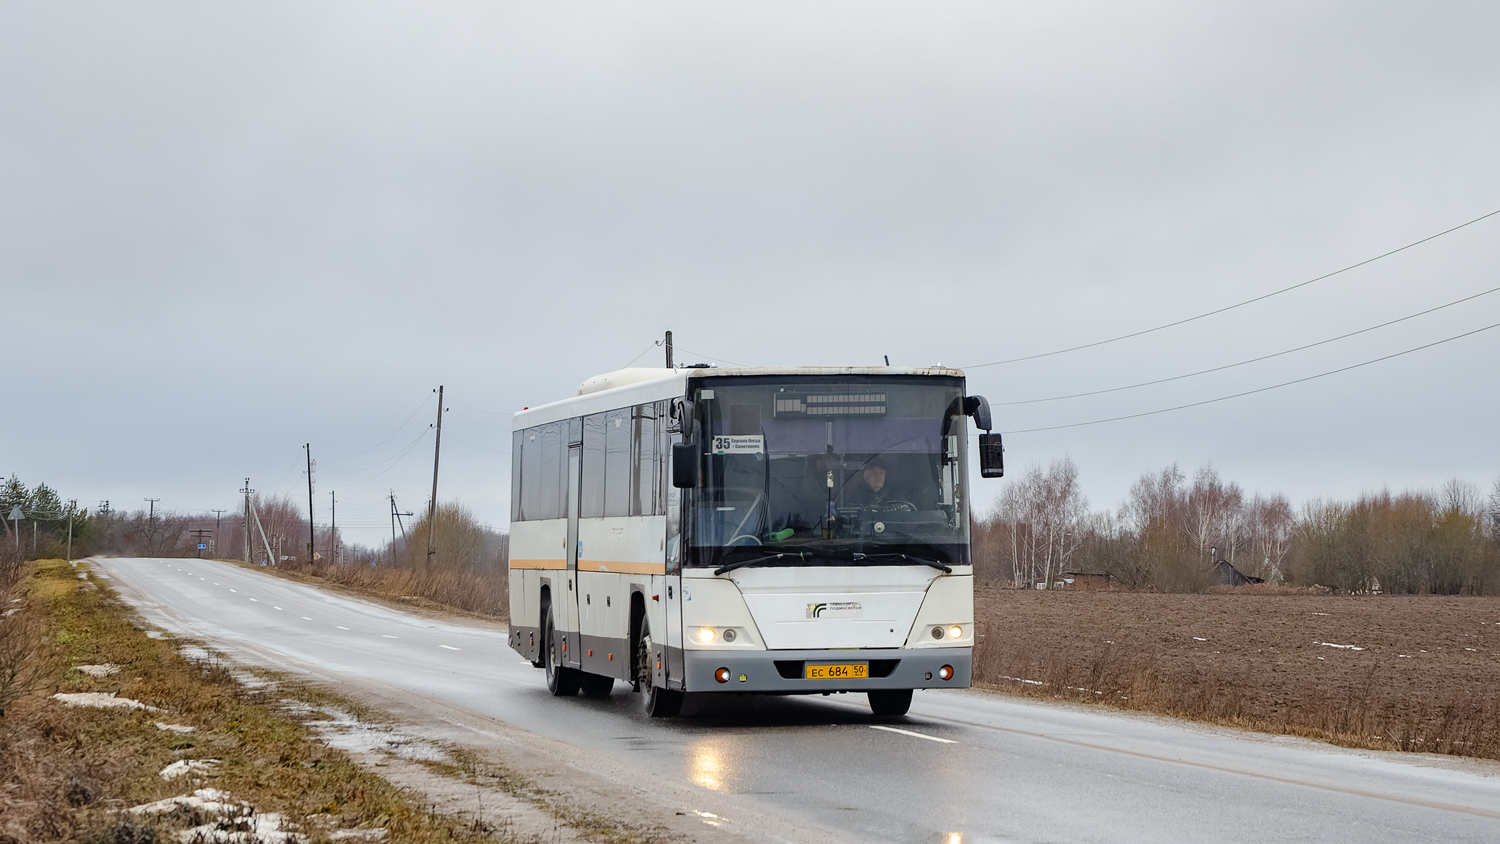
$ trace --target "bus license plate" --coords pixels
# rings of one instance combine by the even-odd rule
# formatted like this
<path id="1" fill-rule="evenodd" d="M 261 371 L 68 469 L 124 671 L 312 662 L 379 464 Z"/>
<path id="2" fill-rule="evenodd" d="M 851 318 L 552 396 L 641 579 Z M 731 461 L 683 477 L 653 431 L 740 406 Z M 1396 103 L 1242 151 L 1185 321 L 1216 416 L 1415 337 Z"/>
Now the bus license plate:
<path id="1" fill-rule="evenodd" d="M 809 664 L 805 666 L 805 679 L 868 679 L 868 663 L 855 663 L 853 664 Z"/>

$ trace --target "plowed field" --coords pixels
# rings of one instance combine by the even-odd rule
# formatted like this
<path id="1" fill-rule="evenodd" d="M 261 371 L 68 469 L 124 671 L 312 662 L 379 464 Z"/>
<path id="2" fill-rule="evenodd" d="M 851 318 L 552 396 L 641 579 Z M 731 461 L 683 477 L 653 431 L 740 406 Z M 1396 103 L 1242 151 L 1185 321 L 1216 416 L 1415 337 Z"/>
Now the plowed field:
<path id="1" fill-rule="evenodd" d="M 1500 598 L 1223 594 L 1193 595 L 1108 592 L 1038 592 L 980 587 L 975 596 L 979 641 L 975 656 L 975 683 L 1026 694 L 1060 697 L 1325 738 L 1351 745 L 1500 757 Z"/>

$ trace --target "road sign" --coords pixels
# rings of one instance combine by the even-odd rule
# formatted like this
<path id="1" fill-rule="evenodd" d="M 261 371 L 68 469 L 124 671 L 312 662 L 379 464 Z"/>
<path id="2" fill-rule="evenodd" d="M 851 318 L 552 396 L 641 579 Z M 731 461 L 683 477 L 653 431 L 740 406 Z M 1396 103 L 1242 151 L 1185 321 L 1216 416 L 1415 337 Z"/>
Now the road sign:
<path id="1" fill-rule="evenodd" d="M 24 514 L 19 506 L 15 506 L 7 517 L 8 520 L 14 521 L 18 521 L 25 518 Z"/>
<path id="2" fill-rule="evenodd" d="M 200 543 L 196 546 L 198 550 L 203 550 L 207 548 L 207 544 Z"/>

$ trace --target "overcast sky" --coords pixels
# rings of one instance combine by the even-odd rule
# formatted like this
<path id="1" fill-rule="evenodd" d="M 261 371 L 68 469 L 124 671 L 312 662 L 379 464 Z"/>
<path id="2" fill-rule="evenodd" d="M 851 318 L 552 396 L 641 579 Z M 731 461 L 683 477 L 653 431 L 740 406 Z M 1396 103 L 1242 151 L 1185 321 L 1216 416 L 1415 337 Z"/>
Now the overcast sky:
<path id="1" fill-rule="evenodd" d="M 458 498 L 493 526 L 507 524 L 510 413 L 569 395 L 592 374 L 662 360 L 653 340 L 672 328 L 684 359 L 762 364 L 982 364 L 1100 340 L 1201 313 L 1328 273 L 1500 209 L 1500 4 L 1365 3 L 761 3 L 751 4 L 7 3 L 0 7 L 0 396 L 0 473 L 48 483 L 87 505 L 235 508 L 241 483 L 306 499 L 302 443 L 312 442 L 320 522 L 333 489 L 351 540 L 373 543 L 388 535 L 388 490 L 406 510 L 422 508 L 431 482 L 433 387 L 448 389 L 440 499 Z M 1121 422 L 1007 436 L 1012 470 L 1072 455 L 1094 508 L 1114 507 L 1144 470 L 1210 463 L 1249 490 L 1307 498 L 1500 478 L 1500 328 L 1354 371 L 1216 404 Z M 1350 272 L 1206 320 L 1071 354 L 968 370 L 971 389 L 997 404 L 1115 387 L 1244 360 L 1374 325 L 1500 285 L 1500 215 Z M 1271 386 L 1500 323 L 1499 293 L 1390 327 L 1261 363 L 1141 389 L 995 410 L 999 428 L 1010 432 L 1126 415 Z M 979 499 L 997 496 L 1003 480 L 981 482 Z"/>

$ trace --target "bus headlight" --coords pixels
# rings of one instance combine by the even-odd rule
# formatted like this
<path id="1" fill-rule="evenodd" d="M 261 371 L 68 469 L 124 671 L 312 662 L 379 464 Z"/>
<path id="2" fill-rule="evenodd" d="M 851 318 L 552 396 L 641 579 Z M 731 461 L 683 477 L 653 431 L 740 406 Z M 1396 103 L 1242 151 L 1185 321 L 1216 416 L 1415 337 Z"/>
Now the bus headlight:
<path id="1" fill-rule="evenodd" d="M 705 644 L 712 643 L 716 638 L 716 633 L 714 629 L 705 627 L 699 629 L 698 636 L 701 642 Z"/>
<path id="2" fill-rule="evenodd" d="M 948 629 L 948 634 L 951 639 L 958 639 L 963 637 L 963 628 L 958 625 L 953 625 Z"/>

